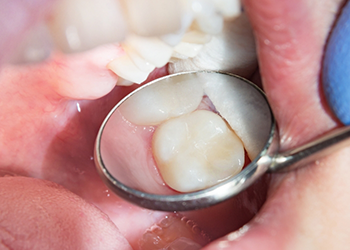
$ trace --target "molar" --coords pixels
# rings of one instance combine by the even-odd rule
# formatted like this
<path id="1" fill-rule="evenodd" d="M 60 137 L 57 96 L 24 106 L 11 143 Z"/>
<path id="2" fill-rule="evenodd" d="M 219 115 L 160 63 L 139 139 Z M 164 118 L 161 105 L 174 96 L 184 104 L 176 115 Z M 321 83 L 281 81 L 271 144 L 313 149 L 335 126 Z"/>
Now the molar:
<path id="1" fill-rule="evenodd" d="M 174 190 L 182 192 L 190 192 L 200 190 L 214 185 L 239 173 L 244 165 L 245 151 L 251 160 L 255 159 L 263 149 L 268 139 L 271 123 L 271 114 L 263 96 L 258 90 L 246 83 L 242 83 L 241 79 L 214 73 L 208 74 L 181 74 L 163 84 L 156 82 L 131 96 L 119 107 L 119 111 L 128 122 L 139 125 L 151 125 L 155 127 L 151 146 L 154 160 L 165 183 Z"/>
<path id="2" fill-rule="evenodd" d="M 54 11 L 48 23 L 57 47 L 64 52 L 68 53 L 73 52 L 79 52 L 94 48 L 101 44 L 114 43 L 121 41 L 125 38 L 127 32 L 126 25 L 119 1 L 115 0 L 106 0 L 102 2 L 98 0 L 60 0 L 54 8 Z"/>
<path id="3" fill-rule="evenodd" d="M 244 164 L 244 149 L 241 141 L 220 116 L 210 111 L 204 110 L 198 110 L 192 113 L 171 119 L 163 123 L 157 128 L 153 137 L 152 146 L 155 159 L 160 172 L 165 182 L 172 188 L 181 192 L 188 192 L 200 190 L 214 185 L 240 172 Z"/>
<path id="4" fill-rule="evenodd" d="M 53 49 L 53 42 L 50 35 L 49 31 L 47 27 L 44 23 L 39 23 L 28 31 L 27 35 L 21 42 L 17 48 L 15 53 L 10 58 L 9 62 L 17 64 L 36 62 L 42 61 L 46 59 L 50 56 L 51 52 Z"/>
<path id="5" fill-rule="evenodd" d="M 134 83 L 141 83 L 146 80 L 150 72 L 146 72 L 139 69 L 132 60 L 127 53 L 123 55 L 118 57 L 114 59 L 110 62 L 108 63 L 107 68 L 111 70 L 117 75 L 122 78 L 127 79 L 127 81 L 123 81 L 123 84 L 118 80 L 118 85 L 132 85 Z"/>
<path id="6" fill-rule="evenodd" d="M 169 60 L 172 54 L 173 48 L 162 41 L 159 38 L 153 37 L 148 38 L 135 35 L 129 35 L 124 43 L 127 46 L 131 48 L 141 57 L 150 63 L 158 67 L 163 67 Z"/>
<path id="7" fill-rule="evenodd" d="M 218 35 L 213 36 L 210 42 L 206 43 L 196 57 L 185 60 L 178 60 L 169 64 L 168 69 L 170 74 L 187 71 L 208 69 L 206 70 L 220 70 L 240 75 L 244 77 L 250 77 L 255 71 L 257 67 L 257 62 L 253 32 L 248 19 L 244 14 L 242 14 L 234 20 L 226 21 L 225 23 L 224 30 Z"/>
<path id="8" fill-rule="evenodd" d="M 239 0 L 214 0 L 215 7 L 216 7 L 218 11 L 222 14 L 225 19 L 230 19 L 235 18 L 241 14 L 242 10 L 241 1 Z"/>
<path id="9" fill-rule="evenodd" d="M 269 136 L 268 132 L 271 125 L 271 116 L 269 112 L 269 107 L 261 94 L 249 85 L 243 84 L 238 80 L 230 82 L 224 81 L 216 75 L 211 79 L 216 84 L 204 83 L 204 91 L 220 114 L 229 124 L 242 141 L 249 157 L 251 160 L 255 159 L 262 150 Z M 218 77 L 216 81 L 214 77 Z"/>
<path id="10" fill-rule="evenodd" d="M 182 12 L 181 3 L 177 0 L 170 0 L 166 1 L 160 0 L 150 0 L 146 1 L 142 0 L 124 0 L 124 5 L 127 13 L 128 21 L 129 26 L 134 33 L 141 36 L 157 36 L 161 35 L 175 32 L 181 29 L 181 22 Z"/>
<path id="11" fill-rule="evenodd" d="M 203 44 L 198 44 L 183 42 L 179 43 L 174 49 L 174 52 L 176 52 L 187 57 L 188 59 L 188 57 L 192 58 L 198 55 L 198 54 L 203 47 Z M 173 53 L 173 57 L 175 57 L 178 55 Z"/>

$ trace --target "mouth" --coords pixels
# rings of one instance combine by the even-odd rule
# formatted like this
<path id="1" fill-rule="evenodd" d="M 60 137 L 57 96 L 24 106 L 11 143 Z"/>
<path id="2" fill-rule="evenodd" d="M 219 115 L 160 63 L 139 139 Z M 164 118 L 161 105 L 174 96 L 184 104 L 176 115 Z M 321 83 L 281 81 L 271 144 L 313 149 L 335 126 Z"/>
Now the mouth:
<path id="1" fill-rule="evenodd" d="M 284 249 L 292 240 L 303 239 L 296 231 L 302 228 L 294 218 L 300 218 L 304 212 L 297 208 L 297 203 L 303 204 L 306 198 L 301 199 L 297 194 L 304 191 L 302 186 L 295 189 L 294 185 L 303 185 L 305 176 L 313 175 L 314 171 L 312 167 L 291 173 L 272 176 L 266 175 L 241 194 L 221 204 L 203 210 L 178 213 L 167 213 L 142 209 L 122 200 L 111 192 L 99 178 L 94 166 L 93 145 L 99 126 L 111 108 L 127 94 L 142 84 L 165 75 L 187 71 L 208 69 L 230 72 L 260 83 L 257 58 L 268 97 L 280 126 L 282 137 L 282 147 L 286 149 L 302 143 L 336 125 L 333 119 L 320 107 L 323 102 L 316 90 L 323 45 L 335 15 L 328 14 L 321 26 L 322 39 L 316 34 L 305 36 L 309 28 L 299 22 L 302 17 L 310 27 L 318 20 L 319 16 L 305 17 L 303 10 L 309 9 L 308 0 L 292 6 L 300 12 L 300 17 L 282 15 L 279 9 L 288 10 L 291 6 L 276 2 L 268 11 L 250 1 L 245 1 L 245 13 L 227 9 L 229 18 L 222 18 L 223 27 L 221 33 L 215 33 L 220 25 L 219 20 L 214 28 L 202 16 L 210 16 L 211 20 L 218 20 L 216 13 L 197 13 L 191 19 L 183 15 L 179 23 L 182 33 L 167 37 L 151 34 L 152 38 L 137 34 L 145 30 L 149 32 L 164 32 L 160 28 L 150 31 L 137 25 L 156 26 L 155 22 L 143 24 L 134 19 L 133 35 L 122 34 L 124 41 L 117 44 L 95 45 L 120 38 L 97 39 L 93 44 L 83 44 L 80 48 L 71 47 L 60 31 L 68 25 L 54 15 L 62 16 L 69 8 L 64 6 L 51 16 L 49 29 L 56 30 L 59 37 L 54 39 L 65 52 L 78 52 L 73 54 L 66 54 L 56 51 L 43 63 L 23 66 L 5 65 L 1 70 L 0 83 L 3 87 L 0 104 L 0 117 L 4 117 L 0 132 L 1 149 L 0 153 L 1 181 L 8 206 L 3 211 L 11 211 L 11 205 L 30 204 L 29 208 L 18 211 L 5 224 L 9 231 L 13 231 L 14 239 L 35 239 L 23 244 L 30 242 L 43 242 L 43 248 L 50 246 L 49 237 L 56 238 L 57 233 L 78 249 L 87 248 L 90 241 L 92 249 L 105 248 L 101 242 L 107 235 L 110 248 L 123 249 L 186 249 L 201 249 L 243 248 L 248 249 Z M 291 73 L 306 66 L 312 73 L 302 75 L 303 80 L 311 82 L 307 96 L 304 91 L 294 103 L 283 101 L 296 77 L 282 78 L 287 73 Z M 40 227 L 30 234 L 28 228 L 14 230 L 12 224 L 18 227 L 25 221 L 30 225 L 35 222 L 27 219 L 30 214 L 42 224 L 48 235 L 45 235 Z M 285 42 L 280 39 L 280 30 L 276 30 L 274 15 L 278 16 L 282 25 L 288 25 L 294 33 L 282 29 L 286 34 Z M 149 161 L 149 152 L 141 146 L 142 150 L 128 154 L 137 161 Z M 81 41 L 88 40 L 88 27 L 76 26 Z M 78 233 L 85 242 L 80 244 L 69 232 Z M 306 49 L 312 55 L 304 61 L 301 56 Z M 147 137 L 144 131 L 134 130 L 137 137 Z M 288 114 L 284 110 L 292 104 L 297 107 Z M 175 16 L 167 27 L 176 27 Z M 306 126 L 314 125 L 311 132 L 302 130 Z M 293 44 L 295 34 L 298 34 L 299 44 Z M 16 244 L 8 236 L 6 245 Z M 108 20 L 122 26 L 121 20 Z M 306 119 L 311 113 L 315 120 Z M 339 8 L 339 3 L 333 3 L 334 8 Z M 256 31 L 254 37 L 250 22 Z M 56 183 L 64 187 L 58 187 L 50 183 Z M 66 0 L 66 6 L 73 3 Z M 132 9 L 132 5 L 122 7 Z M 324 9 L 311 11 L 316 13 Z M 21 198 L 21 193 L 28 194 Z M 12 196 L 9 190 L 14 190 Z M 56 203 L 54 197 L 59 197 Z"/>

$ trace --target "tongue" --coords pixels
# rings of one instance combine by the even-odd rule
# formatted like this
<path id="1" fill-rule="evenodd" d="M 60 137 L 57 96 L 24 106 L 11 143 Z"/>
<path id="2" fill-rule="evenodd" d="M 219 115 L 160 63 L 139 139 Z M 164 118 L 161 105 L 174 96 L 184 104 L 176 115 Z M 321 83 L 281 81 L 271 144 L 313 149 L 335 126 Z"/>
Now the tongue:
<path id="1" fill-rule="evenodd" d="M 51 182 L 24 177 L 2 177 L 0 180 L 0 197 L 1 245 L 11 249 L 64 249 L 68 247 L 74 249 L 110 249 L 131 250 L 132 248 L 108 217 L 99 210 L 79 197 L 58 185 Z"/>

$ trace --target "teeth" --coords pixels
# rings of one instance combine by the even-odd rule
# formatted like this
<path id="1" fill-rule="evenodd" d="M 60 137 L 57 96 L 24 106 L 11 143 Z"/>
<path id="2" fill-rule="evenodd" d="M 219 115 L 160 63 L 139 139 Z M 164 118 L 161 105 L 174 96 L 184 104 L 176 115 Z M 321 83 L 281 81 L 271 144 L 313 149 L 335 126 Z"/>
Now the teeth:
<path id="1" fill-rule="evenodd" d="M 50 55 L 53 48 L 53 44 L 47 26 L 41 23 L 40 23 L 29 31 L 27 36 L 21 42 L 17 48 L 16 53 L 12 55 L 10 62 L 13 63 L 20 63 L 39 62 L 48 58 Z"/>
<path id="2" fill-rule="evenodd" d="M 182 15 L 181 22 L 181 27 L 177 32 L 161 36 L 160 39 L 171 46 L 175 46 L 179 43 L 180 43 L 183 38 L 184 35 L 190 26 L 193 20 L 193 13 L 189 11 L 187 11 Z"/>
<path id="3" fill-rule="evenodd" d="M 142 0 L 125 0 L 124 3 L 128 14 L 128 18 L 129 24 L 133 32 L 138 35 L 143 36 L 157 36 L 165 34 L 172 33 L 178 31 L 181 27 L 181 17 L 182 15 L 181 4 L 179 4 L 178 0 L 150 0 L 146 1 Z"/>
<path id="4" fill-rule="evenodd" d="M 146 80 L 150 72 L 152 72 L 155 68 L 155 66 L 148 62 L 144 59 L 137 53 L 131 48 L 125 45 L 124 48 L 125 54 L 122 56 L 116 58 L 109 63 L 107 67 L 120 77 L 128 80 L 124 80 L 126 81 L 118 80 L 117 85 L 132 85 L 134 82 L 139 84 Z"/>
<path id="5" fill-rule="evenodd" d="M 225 26 L 223 32 L 219 35 L 213 36 L 210 42 L 205 45 L 198 55 L 194 58 L 190 58 L 186 60 L 179 60 L 169 64 L 168 70 L 170 74 L 187 71 L 198 70 L 220 70 L 237 74 L 246 77 L 250 77 L 257 67 L 257 62 L 254 37 L 250 24 L 247 18 L 243 13 L 239 17 L 233 20 L 225 22 Z"/>
<path id="6" fill-rule="evenodd" d="M 200 30 L 206 33 L 215 35 L 220 33 L 223 27 L 223 18 L 217 11 L 213 2 L 214 1 L 208 0 L 193 0 L 192 3 L 192 9 L 195 14 L 196 18 L 196 22 Z"/>
<path id="7" fill-rule="evenodd" d="M 213 75 L 210 80 L 216 84 L 205 83 L 204 90 L 220 114 L 230 125 L 242 141 L 249 157 L 252 160 L 257 157 L 262 150 L 268 138 L 271 124 L 271 117 L 269 112 L 269 108 L 266 103 L 263 96 L 251 87 L 246 84 L 242 84 L 240 79 L 226 81 L 218 75 Z M 234 111 L 239 107 L 239 113 Z"/>
<path id="8" fill-rule="evenodd" d="M 152 144 L 153 155 L 160 173 L 167 185 L 180 192 L 189 192 L 204 189 L 222 181 L 238 173 L 243 168 L 246 151 L 250 159 L 254 160 L 262 150 L 268 138 L 271 125 L 271 117 L 269 108 L 264 98 L 259 91 L 238 79 L 219 74 L 199 74 L 179 75 L 171 79 L 167 79 L 166 84 L 156 83 L 145 88 L 135 94 L 128 99 L 119 107 L 119 111 L 126 120 L 137 125 L 157 125 L 153 135 Z"/>
<path id="9" fill-rule="evenodd" d="M 218 10 L 223 16 L 225 18 L 233 18 L 239 16 L 242 11 L 242 8 L 240 0 L 214 0 L 215 5 Z"/>
<path id="10" fill-rule="evenodd" d="M 155 159 L 160 172 L 165 182 L 172 188 L 181 192 L 187 192 L 200 190 L 213 185 L 238 173 L 242 168 L 244 164 L 244 148 L 240 140 L 219 115 L 207 110 L 198 110 L 192 113 L 168 120 L 160 125 L 157 129 L 153 137 L 152 146 Z"/>
<path id="11" fill-rule="evenodd" d="M 163 67 L 169 60 L 173 51 L 172 47 L 168 45 L 163 42 L 158 38 L 150 38 L 142 37 L 134 35 L 130 35 L 125 42 L 126 46 L 131 48 L 141 57 L 145 60 L 157 67 Z"/>
<path id="12" fill-rule="evenodd" d="M 141 57 L 140 57 L 138 53 L 136 53 L 133 49 L 126 46 L 124 46 L 124 49 L 125 51 L 131 59 L 136 66 L 141 70 L 148 73 L 152 72 L 155 68 L 155 66 L 147 61 Z"/>
<path id="13" fill-rule="evenodd" d="M 213 13 L 210 15 L 201 15 L 196 18 L 196 21 L 201 31 L 205 32 L 206 33 L 214 35 L 218 34 L 222 31 L 223 27 L 223 18 L 219 14 Z"/>
<path id="14" fill-rule="evenodd" d="M 56 45 L 64 52 L 78 52 L 94 48 L 96 46 L 108 43 L 114 43 L 123 40 L 126 35 L 126 27 L 124 19 L 122 15 L 121 8 L 117 0 L 107 0 L 103 1 L 95 0 L 60 0 L 54 10 L 54 12 L 49 22 L 49 25 Z"/>
<path id="15" fill-rule="evenodd" d="M 211 41 L 212 36 L 203 32 L 196 30 L 192 30 L 187 32 L 186 32 L 182 40 L 182 42 L 192 43 L 201 44 L 205 44 Z"/>
<path id="16" fill-rule="evenodd" d="M 202 44 L 195 44 L 183 42 L 182 42 L 174 48 L 174 51 L 178 53 L 186 56 L 192 58 L 198 55 L 203 46 Z"/>
<path id="17" fill-rule="evenodd" d="M 201 101 L 203 96 L 203 89 L 201 85 L 193 75 L 193 79 L 182 80 L 180 75 L 177 79 L 179 79 L 176 83 L 162 84 L 160 85 L 154 84 L 148 87 L 132 96 L 120 106 L 120 111 L 125 118 L 136 125 L 155 125 L 173 117 L 179 116 L 193 111 L 197 108 Z"/>
<path id="18" fill-rule="evenodd" d="M 121 81 L 121 83 L 118 79 L 118 85 L 131 85 L 134 83 L 141 83 L 146 80 L 149 74 L 149 72 L 145 72 L 141 70 L 138 68 L 127 54 L 123 54 L 125 55 L 120 56 L 108 63 L 107 68 L 111 70 L 116 74 L 121 77 L 128 80 L 129 81 Z M 127 82 L 127 84 L 124 83 Z"/>

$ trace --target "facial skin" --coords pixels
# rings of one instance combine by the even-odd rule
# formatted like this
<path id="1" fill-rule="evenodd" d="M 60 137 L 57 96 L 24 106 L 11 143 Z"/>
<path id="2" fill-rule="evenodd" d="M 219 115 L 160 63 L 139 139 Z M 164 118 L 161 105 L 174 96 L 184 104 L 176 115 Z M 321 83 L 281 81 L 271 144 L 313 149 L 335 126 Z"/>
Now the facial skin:
<path id="1" fill-rule="evenodd" d="M 90 158 L 92 145 L 100 122 L 117 100 L 126 94 L 131 89 L 117 88 L 104 98 L 94 101 L 79 101 L 62 99 L 47 84 L 53 76 L 35 66 L 14 68 L 3 65 L 3 71 L 0 76 L 0 174 L 9 173 L 16 176 L 0 178 L 0 247 L 16 249 L 63 249 L 68 246 L 83 249 L 137 249 L 137 241 L 145 230 L 165 215 L 140 209 L 109 195 L 96 173 Z M 329 109 L 322 93 L 320 81 L 322 58 L 328 36 L 344 1 L 335 0 L 297 0 L 293 1 L 265 0 L 257 1 L 245 0 L 245 8 L 255 31 L 262 82 L 280 128 L 282 151 L 302 144 L 334 128 L 341 126 Z M 210 223 L 223 231 L 215 237 L 223 236 L 204 248 L 209 249 L 346 249 L 349 243 L 350 197 L 347 193 L 350 188 L 349 178 L 350 148 L 345 148 L 304 168 L 289 173 L 272 175 L 266 202 L 257 214 L 248 224 L 248 230 L 237 238 L 232 235 L 222 236 L 234 229 L 218 220 Z M 37 16 L 35 10 L 23 8 L 30 21 Z M 6 35 L 0 37 L 17 40 L 24 28 L 19 28 L 14 36 Z M 9 47 L 2 46 L 1 52 L 4 56 Z M 56 186 L 52 182 L 60 183 L 64 188 Z M 78 103 L 82 112 L 76 113 Z M 166 71 L 159 71 L 157 75 L 164 75 Z M 236 205 L 233 201 L 228 207 Z M 97 208 L 89 203 L 98 204 Z"/>

